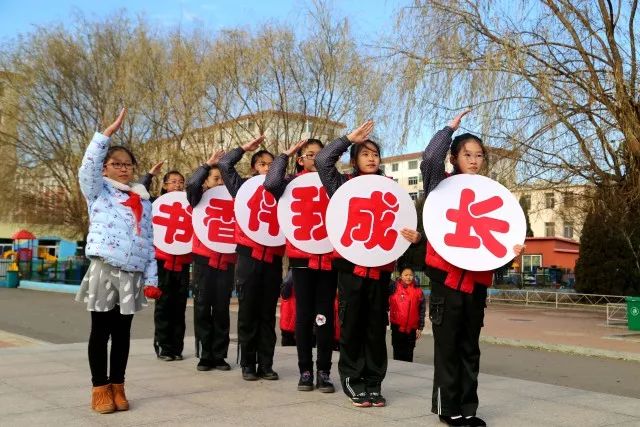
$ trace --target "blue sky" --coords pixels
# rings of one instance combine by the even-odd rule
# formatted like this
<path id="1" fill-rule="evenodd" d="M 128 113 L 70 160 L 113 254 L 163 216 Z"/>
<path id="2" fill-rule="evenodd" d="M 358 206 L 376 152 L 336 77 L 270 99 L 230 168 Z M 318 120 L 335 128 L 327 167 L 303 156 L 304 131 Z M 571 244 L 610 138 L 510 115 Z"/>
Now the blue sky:
<path id="1" fill-rule="evenodd" d="M 312 6 L 312 0 L 154 0 L 113 0 L 109 1 L 99 0 L 90 1 L 72 0 L 0 0 L 0 41 L 7 42 L 20 33 L 30 32 L 37 26 L 45 26 L 55 23 L 68 23 L 72 21 L 73 12 L 79 10 L 89 18 L 96 19 L 118 10 L 125 9 L 133 16 L 143 14 L 150 22 L 170 29 L 179 25 L 186 28 L 199 27 L 214 31 L 224 28 L 235 27 L 247 27 L 271 20 L 294 23 L 299 19 L 303 25 L 303 11 Z M 399 5 L 408 1 L 380 0 L 328 0 L 339 16 L 349 17 L 355 35 L 364 40 L 391 28 L 393 13 Z"/>

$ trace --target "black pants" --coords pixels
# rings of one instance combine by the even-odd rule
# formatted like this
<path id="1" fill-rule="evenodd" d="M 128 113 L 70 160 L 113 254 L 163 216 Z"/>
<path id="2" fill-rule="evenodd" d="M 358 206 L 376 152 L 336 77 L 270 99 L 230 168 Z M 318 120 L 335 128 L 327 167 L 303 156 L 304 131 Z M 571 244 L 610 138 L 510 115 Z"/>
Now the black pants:
<path id="1" fill-rule="evenodd" d="M 296 339 L 299 369 L 301 373 L 313 370 L 313 357 L 312 350 L 314 343 L 314 324 L 315 326 L 315 340 L 317 348 L 317 357 L 316 366 L 318 370 L 330 372 L 334 337 L 334 302 L 336 293 L 337 277 L 336 272 L 316 270 L 305 268 L 292 268 L 296 302 Z"/>
<path id="2" fill-rule="evenodd" d="M 397 325 L 391 324 L 392 337 L 393 357 L 394 360 L 413 362 L 414 349 L 416 344 L 416 331 L 412 330 L 408 333 L 400 332 Z"/>
<path id="3" fill-rule="evenodd" d="M 241 367 L 258 364 L 265 367 L 272 367 L 276 340 L 275 324 L 277 303 L 279 296 L 280 283 L 282 282 L 282 263 L 281 258 L 275 258 L 273 264 L 257 260 L 249 256 L 239 253 L 236 269 L 236 287 L 238 294 L 239 307 L 238 318 L 238 338 L 241 349 Z"/>
<path id="4" fill-rule="evenodd" d="M 388 296 L 389 273 L 382 273 L 380 280 L 375 280 L 356 276 L 349 272 L 339 271 L 338 276 L 339 316 L 341 328 L 339 370 L 343 391 L 350 397 L 363 392 L 380 392 L 382 382 L 386 374 L 387 364 L 386 335 Z"/>
<path id="5" fill-rule="evenodd" d="M 158 273 L 159 287 L 163 295 L 155 302 L 154 317 L 155 330 L 154 337 L 154 348 L 157 355 L 182 355 L 184 344 L 184 337 L 186 328 L 185 321 L 185 313 L 188 295 L 189 279 L 189 265 L 183 265 L 183 271 L 172 271 L 164 268 L 164 261 L 158 261 Z"/>
<path id="6" fill-rule="evenodd" d="M 227 270 L 216 269 L 207 264 L 208 260 L 206 257 L 196 257 L 194 264 L 193 286 L 194 304 L 194 328 L 196 348 L 196 356 L 203 360 L 216 361 L 226 358 L 230 341 L 229 337 L 230 325 L 229 305 L 233 286 L 233 265 L 229 265 Z"/>
<path id="7" fill-rule="evenodd" d="M 476 285 L 472 295 L 447 287 L 443 283 L 431 280 L 432 287 L 429 308 L 429 316 L 431 320 L 434 339 L 434 374 L 431 412 L 447 416 L 474 416 L 478 406 L 478 397 L 477 392 L 480 354 L 479 337 L 483 322 L 487 291 L 486 286 Z"/>
<path id="8" fill-rule="evenodd" d="M 112 383 L 119 384 L 124 382 L 130 343 L 130 331 L 133 315 L 124 315 L 119 312 L 120 306 L 116 305 L 113 309 L 107 312 L 91 312 L 91 331 L 88 346 L 88 355 L 93 387 L 101 386 Z M 109 361 L 110 371 L 107 377 L 107 363 L 108 353 L 107 346 L 111 337 L 111 351 Z"/>

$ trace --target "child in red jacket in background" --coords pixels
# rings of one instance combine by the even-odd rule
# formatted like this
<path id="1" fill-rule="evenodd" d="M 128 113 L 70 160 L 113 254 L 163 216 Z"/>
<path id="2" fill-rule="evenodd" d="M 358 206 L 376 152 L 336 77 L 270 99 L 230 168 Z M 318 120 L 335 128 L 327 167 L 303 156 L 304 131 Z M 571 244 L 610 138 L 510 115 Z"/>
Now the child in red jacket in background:
<path id="1" fill-rule="evenodd" d="M 394 360 L 413 362 L 413 354 L 417 339 L 419 339 L 425 324 L 426 300 L 421 288 L 416 282 L 414 276 L 414 272 L 410 267 L 406 267 L 401 270 L 401 276 L 394 282 L 390 283 L 389 298 L 390 320 L 392 335 L 393 356 Z"/>

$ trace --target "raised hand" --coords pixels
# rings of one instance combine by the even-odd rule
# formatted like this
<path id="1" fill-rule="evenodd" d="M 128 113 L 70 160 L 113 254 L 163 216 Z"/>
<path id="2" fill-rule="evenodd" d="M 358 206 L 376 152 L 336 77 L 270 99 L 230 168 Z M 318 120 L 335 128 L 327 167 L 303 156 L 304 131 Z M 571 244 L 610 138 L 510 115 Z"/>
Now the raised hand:
<path id="1" fill-rule="evenodd" d="M 154 176 L 157 176 L 160 172 L 164 163 L 165 163 L 165 160 L 162 160 L 154 165 L 148 172 L 150 174 Z"/>
<path id="2" fill-rule="evenodd" d="M 368 120 L 362 124 L 356 129 L 346 136 L 353 144 L 360 144 L 366 141 L 373 130 L 374 124 L 373 120 Z"/>
<path id="3" fill-rule="evenodd" d="M 128 108 L 124 107 L 119 114 L 115 121 L 110 125 L 102 132 L 104 136 L 109 137 L 118 130 L 121 126 L 127 113 L 127 109 Z"/>
<path id="4" fill-rule="evenodd" d="M 306 142 L 308 140 L 304 139 L 302 140 L 301 140 L 292 145 L 288 150 L 284 151 L 284 155 L 285 154 L 288 156 L 290 156 L 297 152 Z"/>
<path id="5" fill-rule="evenodd" d="M 212 155 L 207 161 L 206 163 L 210 166 L 212 166 L 217 165 L 224 154 L 224 150 L 216 150 Z"/>
<path id="6" fill-rule="evenodd" d="M 248 151 L 255 151 L 265 139 L 265 135 L 260 135 L 259 137 L 250 142 L 243 145 L 242 148 L 245 152 Z"/>
<path id="7" fill-rule="evenodd" d="M 471 112 L 471 109 L 465 109 L 460 113 L 453 118 L 447 125 L 455 131 L 456 130 L 460 127 L 461 121 L 463 117 Z"/>

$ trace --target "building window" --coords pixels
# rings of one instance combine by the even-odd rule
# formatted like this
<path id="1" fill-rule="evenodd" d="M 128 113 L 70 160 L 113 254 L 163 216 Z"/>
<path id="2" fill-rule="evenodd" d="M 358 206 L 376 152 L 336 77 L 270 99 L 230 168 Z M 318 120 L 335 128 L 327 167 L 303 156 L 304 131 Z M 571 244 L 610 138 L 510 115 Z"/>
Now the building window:
<path id="1" fill-rule="evenodd" d="M 421 199 L 424 197 L 424 191 L 422 190 L 421 189 L 418 193 L 418 198 Z"/>
<path id="2" fill-rule="evenodd" d="M 574 223 L 572 222 L 564 222 L 563 231 L 563 235 L 564 237 L 569 239 L 573 239 Z"/>
<path id="3" fill-rule="evenodd" d="M 555 236 L 555 223 L 553 222 L 545 222 L 545 237 L 551 237 Z"/>
<path id="4" fill-rule="evenodd" d="M 397 172 L 399 168 L 399 167 L 398 163 L 394 163 L 390 166 L 392 166 L 392 172 Z"/>
<path id="5" fill-rule="evenodd" d="M 314 124 L 310 121 L 306 121 L 305 124 L 304 131 L 310 134 L 313 134 L 314 130 Z"/>
<path id="6" fill-rule="evenodd" d="M 418 176 L 418 180 L 419 182 L 423 182 L 422 174 L 419 174 Z"/>
<path id="7" fill-rule="evenodd" d="M 548 209 L 553 209 L 555 206 L 555 200 L 554 193 L 550 192 L 552 193 L 545 193 L 545 207 Z"/>
<path id="8" fill-rule="evenodd" d="M 418 168 L 418 161 L 416 160 L 412 160 L 408 162 L 408 169 L 413 170 Z"/>
<path id="9" fill-rule="evenodd" d="M 529 194 L 525 194 L 521 196 L 521 204 L 523 208 L 523 209 L 530 210 L 531 208 L 531 195 Z"/>
<path id="10" fill-rule="evenodd" d="M 408 178 L 408 185 L 417 185 L 418 183 L 418 178 L 417 176 L 413 176 Z"/>
<path id="11" fill-rule="evenodd" d="M 380 164 L 379 167 L 379 168 L 384 174 L 385 170 L 385 166 L 384 164 Z"/>
<path id="12" fill-rule="evenodd" d="M 571 192 L 568 192 L 564 193 L 564 206 L 567 208 L 571 208 L 575 206 L 575 194 Z"/>
<path id="13" fill-rule="evenodd" d="M 247 132 L 253 132 L 256 124 L 254 121 L 247 121 Z"/>
<path id="14" fill-rule="evenodd" d="M 533 255 L 524 254 L 522 257 L 522 272 L 534 272 L 541 267 L 542 263 L 542 255 Z"/>
<path id="15" fill-rule="evenodd" d="M 418 194 L 415 192 L 410 192 L 409 195 L 413 201 L 417 200 Z"/>

